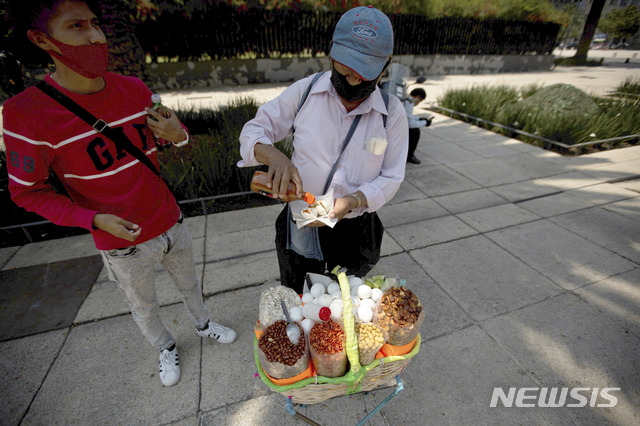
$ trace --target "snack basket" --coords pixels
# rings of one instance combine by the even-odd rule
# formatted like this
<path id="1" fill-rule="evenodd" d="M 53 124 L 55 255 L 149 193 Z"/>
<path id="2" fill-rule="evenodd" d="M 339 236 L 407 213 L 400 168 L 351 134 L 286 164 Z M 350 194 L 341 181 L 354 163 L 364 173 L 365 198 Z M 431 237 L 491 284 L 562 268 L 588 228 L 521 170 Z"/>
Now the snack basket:
<path id="1" fill-rule="evenodd" d="M 261 380 L 274 391 L 282 394 L 293 402 L 301 404 L 315 404 L 331 398 L 393 386 L 398 382 L 396 377 L 406 366 L 412 357 L 419 352 L 421 341 L 419 333 L 410 352 L 404 355 L 390 356 L 376 359 L 369 365 L 360 365 L 357 339 L 354 326 L 355 320 L 353 315 L 349 284 L 344 268 L 338 269 L 338 267 L 332 272 L 337 275 L 342 294 L 344 329 L 346 340 L 346 350 L 350 368 L 344 376 L 332 378 L 316 375 L 288 385 L 278 385 L 272 382 L 262 369 L 258 356 L 258 339 L 254 336 L 254 344 L 255 360 Z"/>

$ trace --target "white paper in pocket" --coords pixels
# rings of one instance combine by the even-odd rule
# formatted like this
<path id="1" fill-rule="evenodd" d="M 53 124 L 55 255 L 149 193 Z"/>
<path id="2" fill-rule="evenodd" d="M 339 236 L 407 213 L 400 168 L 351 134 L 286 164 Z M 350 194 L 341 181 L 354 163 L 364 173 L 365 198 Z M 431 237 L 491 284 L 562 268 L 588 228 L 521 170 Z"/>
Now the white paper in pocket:
<path id="1" fill-rule="evenodd" d="M 366 151 L 374 155 L 383 155 L 386 149 L 388 143 L 386 139 L 373 137 L 365 142 L 364 147 Z"/>

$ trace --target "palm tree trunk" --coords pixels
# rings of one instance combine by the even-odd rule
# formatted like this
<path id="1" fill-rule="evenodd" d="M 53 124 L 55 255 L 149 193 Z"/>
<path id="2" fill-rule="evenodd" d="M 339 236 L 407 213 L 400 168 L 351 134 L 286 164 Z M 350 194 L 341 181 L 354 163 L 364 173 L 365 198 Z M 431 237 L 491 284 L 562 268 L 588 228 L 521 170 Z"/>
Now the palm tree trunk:
<path id="1" fill-rule="evenodd" d="M 606 2 L 606 0 L 593 0 L 589 13 L 586 19 L 584 28 L 574 58 L 576 64 L 586 64 L 587 60 L 587 55 L 594 35 L 601 15 Z"/>

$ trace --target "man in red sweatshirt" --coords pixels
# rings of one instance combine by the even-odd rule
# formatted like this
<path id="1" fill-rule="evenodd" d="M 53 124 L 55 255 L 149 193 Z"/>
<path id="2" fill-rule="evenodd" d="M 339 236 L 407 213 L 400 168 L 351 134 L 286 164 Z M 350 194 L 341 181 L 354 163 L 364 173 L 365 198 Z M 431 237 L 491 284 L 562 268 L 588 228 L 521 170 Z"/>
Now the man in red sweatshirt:
<path id="1" fill-rule="evenodd" d="M 180 375 L 176 342 L 159 319 L 154 280 L 154 266 L 160 262 L 172 276 L 200 336 L 214 339 L 222 343 L 232 343 L 237 336 L 234 331 L 210 320 L 193 263 L 191 239 L 175 199 L 161 178 L 130 152 L 88 124 L 37 87 L 31 87 L 5 102 L 3 111 L 4 137 L 8 159 L 9 187 L 14 201 L 19 205 L 42 216 L 59 225 L 83 227 L 92 233 L 96 246 L 100 250 L 110 277 L 126 295 L 135 321 L 148 341 L 160 351 L 160 379 L 168 387 L 178 382 Z M 167 141 L 179 146 L 188 143 L 188 133 L 170 109 L 166 117 L 151 109 L 151 92 L 140 79 L 107 73 L 107 44 L 96 14 L 97 8 L 88 0 L 45 0 L 22 9 L 29 10 L 27 35 L 30 41 L 50 55 L 55 65 L 55 71 L 45 77 L 45 81 L 111 127 L 120 131 L 158 168 L 155 139 Z M 50 167 L 60 179 L 70 196 L 60 195 L 46 182 Z"/>

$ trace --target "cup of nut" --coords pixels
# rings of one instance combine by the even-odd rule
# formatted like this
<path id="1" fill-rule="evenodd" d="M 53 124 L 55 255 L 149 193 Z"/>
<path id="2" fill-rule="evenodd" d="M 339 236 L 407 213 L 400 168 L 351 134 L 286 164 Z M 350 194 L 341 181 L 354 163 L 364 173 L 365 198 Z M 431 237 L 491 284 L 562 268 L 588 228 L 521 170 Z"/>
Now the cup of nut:
<path id="1" fill-rule="evenodd" d="M 391 287 L 385 292 L 376 305 L 373 320 L 373 322 L 381 327 L 388 335 L 388 339 L 387 344 L 395 346 L 403 346 L 413 341 L 417 336 L 421 325 L 425 317 L 425 313 L 417 296 L 410 290 L 402 286 L 398 287 Z"/>
<path id="2" fill-rule="evenodd" d="M 327 377 L 339 377 L 345 374 L 348 360 L 345 347 L 345 338 L 344 331 L 338 323 L 331 319 L 326 322 L 319 322 L 314 325 L 309 335 L 309 342 L 311 358 L 315 368 L 319 375 Z"/>
<path id="3" fill-rule="evenodd" d="M 258 356 L 262 367 L 267 374 L 273 378 L 278 379 L 283 379 L 295 376 L 305 371 L 309 366 L 309 351 L 303 329 L 299 324 L 295 323 L 300 329 L 301 336 L 297 344 L 293 344 L 288 338 L 286 330 L 287 321 L 279 320 L 268 326 L 258 339 Z"/>
<path id="4" fill-rule="evenodd" d="M 355 327 L 358 343 L 360 365 L 367 365 L 374 361 L 375 356 L 384 344 L 386 340 L 384 330 L 378 325 L 371 323 L 364 323 L 360 324 L 356 323 Z"/>

